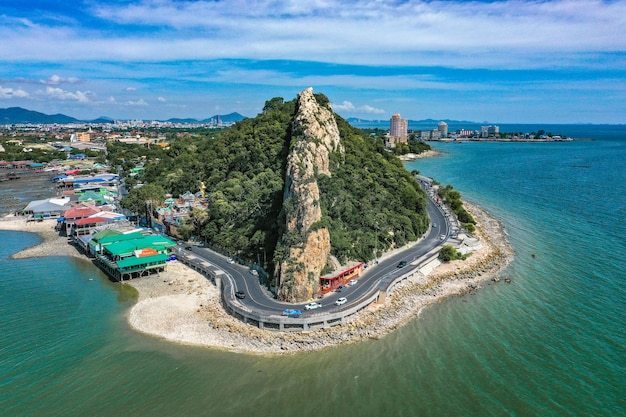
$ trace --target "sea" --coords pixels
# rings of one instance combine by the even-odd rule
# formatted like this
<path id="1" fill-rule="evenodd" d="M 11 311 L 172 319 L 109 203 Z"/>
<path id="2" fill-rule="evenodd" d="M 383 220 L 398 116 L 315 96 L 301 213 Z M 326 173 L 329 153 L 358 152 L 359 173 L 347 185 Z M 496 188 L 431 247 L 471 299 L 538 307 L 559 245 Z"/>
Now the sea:
<path id="1" fill-rule="evenodd" d="M 460 191 L 465 199 L 481 206 L 502 222 L 516 256 L 501 276 L 511 278 L 511 283 L 484 281 L 479 291 L 460 297 L 452 297 L 425 308 L 417 318 L 382 338 L 330 348 L 318 352 L 266 357 L 176 344 L 132 331 L 125 320 L 137 294 L 127 285 L 112 282 L 89 261 L 57 257 L 10 260 L 10 254 L 39 242 L 39 237 L 30 233 L 0 231 L 0 416 L 510 416 L 626 416 L 626 126 L 553 126 L 553 132 L 586 139 L 569 142 L 527 143 L 434 143 L 441 156 L 407 163 L 407 170 L 416 170 Z"/>

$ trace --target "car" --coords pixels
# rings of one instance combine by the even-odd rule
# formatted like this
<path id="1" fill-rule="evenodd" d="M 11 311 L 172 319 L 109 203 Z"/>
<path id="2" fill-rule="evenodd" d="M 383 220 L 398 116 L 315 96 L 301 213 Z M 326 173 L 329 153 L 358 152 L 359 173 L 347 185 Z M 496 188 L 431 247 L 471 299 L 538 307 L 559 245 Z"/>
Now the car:
<path id="1" fill-rule="evenodd" d="M 287 308 L 282 311 L 282 315 L 284 316 L 288 316 L 297 311 L 298 310 L 290 309 L 292 308 Z"/>
<path id="2" fill-rule="evenodd" d="M 306 305 L 305 304 L 305 309 L 308 310 L 312 310 L 317 309 L 322 307 L 322 304 L 316 302 L 312 302 Z"/>
<path id="3" fill-rule="evenodd" d="M 192 250 L 192 247 L 190 246 L 185 246 L 184 249 L 190 251 Z"/>
<path id="4" fill-rule="evenodd" d="M 446 238 L 446 236 L 442 234 L 439 238 L 441 239 L 439 240 L 445 240 Z"/>
<path id="5" fill-rule="evenodd" d="M 435 223 L 433 223 L 432 227 L 435 228 L 437 227 L 437 224 Z"/>
<path id="6" fill-rule="evenodd" d="M 258 276 L 258 272 L 257 270 L 251 269 L 250 271 L 250 275 L 251 274 L 255 276 Z"/>
<path id="7" fill-rule="evenodd" d="M 293 318 L 297 318 L 301 316 L 302 314 L 303 313 L 299 310 L 292 310 L 288 316 L 289 317 Z"/>
<path id="8" fill-rule="evenodd" d="M 344 297 L 339 298 L 336 302 L 335 300 L 335 305 L 339 306 L 345 304 L 347 301 L 348 300 Z"/>
<path id="9" fill-rule="evenodd" d="M 402 268 L 406 266 L 407 264 L 407 262 L 405 261 L 401 261 L 397 264 L 397 268 Z"/>
<path id="10" fill-rule="evenodd" d="M 229 257 L 226 261 L 228 262 L 226 263 L 233 264 L 234 264 L 234 260 L 233 259 Z"/>
<path id="11" fill-rule="evenodd" d="M 348 284 L 350 286 L 356 285 L 359 282 L 355 279 L 353 279 L 349 281 Z"/>
<path id="12" fill-rule="evenodd" d="M 338 292 L 342 292 L 345 288 L 346 290 L 346 286 L 344 285 L 339 285 L 336 289 L 335 291 Z"/>
<path id="13" fill-rule="evenodd" d="M 242 291 L 236 291 L 235 294 L 236 298 L 241 299 L 245 299 L 245 293 Z"/>

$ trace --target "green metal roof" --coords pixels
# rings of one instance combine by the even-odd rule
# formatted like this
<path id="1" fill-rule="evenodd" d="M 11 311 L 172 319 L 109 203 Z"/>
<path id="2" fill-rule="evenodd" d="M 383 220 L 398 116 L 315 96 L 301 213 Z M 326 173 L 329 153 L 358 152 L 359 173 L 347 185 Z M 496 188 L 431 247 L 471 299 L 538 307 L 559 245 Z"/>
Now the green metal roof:
<path id="1" fill-rule="evenodd" d="M 112 235 L 106 236 L 100 239 L 99 243 L 105 245 L 103 244 L 108 244 L 117 242 L 133 240 L 142 238 L 144 236 L 139 232 L 131 232 L 133 233 L 124 234 Z"/>
<path id="2" fill-rule="evenodd" d="M 168 255 L 166 254 L 158 254 L 150 256 L 142 257 L 137 257 L 133 256 L 117 261 L 117 264 L 120 269 L 126 269 L 142 265 L 153 264 L 157 263 L 159 264 L 163 264 L 167 261 Z"/>
<path id="3" fill-rule="evenodd" d="M 169 239 L 163 236 L 157 235 L 149 235 L 144 237 L 145 242 L 150 242 L 152 245 L 159 246 L 169 247 L 176 246 L 176 243 Z"/>
<path id="4" fill-rule="evenodd" d="M 98 240 L 108 236 L 112 236 L 121 235 L 121 232 L 114 230 L 111 229 L 107 229 L 96 233 L 92 236 L 93 239 Z"/>
<path id="5" fill-rule="evenodd" d="M 159 251 L 163 251 L 169 247 L 177 245 L 169 239 L 156 235 L 142 236 L 141 234 L 138 238 L 111 243 L 105 246 L 105 250 L 115 256 L 120 256 L 132 253 L 133 251 L 146 248 L 151 248 Z"/>

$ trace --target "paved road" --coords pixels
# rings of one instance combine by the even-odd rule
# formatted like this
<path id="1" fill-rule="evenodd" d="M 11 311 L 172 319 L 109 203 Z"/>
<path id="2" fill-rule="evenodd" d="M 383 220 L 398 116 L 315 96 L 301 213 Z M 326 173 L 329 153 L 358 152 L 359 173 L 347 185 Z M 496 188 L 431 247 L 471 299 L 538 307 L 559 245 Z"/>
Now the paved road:
<path id="1" fill-rule="evenodd" d="M 283 310 L 287 308 L 301 309 L 304 314 L 312 314 L 349 308 L 351 304 L 379 289 L 382 282 L 391 277 L 403 274 L 412 268 L 418 267 L 410 263 L 443 244 L 442 235 L 447 239 L 450 232 L 450 227 L 443 212 L 432 200 L 428 199 L 427 210 L 431 220 L 431 226 L 423 238 L 419 242 L 412 246 L 386 257 L 377 264 L 371 263 L 358 280 L 356 285 L 347 287 L 341 292 L 335 292 L 325 295 L 321 300 L 315 300 L 322 304 L 323 308 L 305 312 L 304 306 L 306 303 L 293 304 L 281 302 L 271 298 L 270 292 L 259 284 L 259 277 L 252 274 L 248 268 L 241 265 L 227 263 L 227 257 L 202 247 L 185 245 L 191 250 L 182 250 L 187 257 L 208 261 L 230 275 L 235 283 L 236 290 L 245 292 L 246 296 L 244 300 L 238 300 L 247 308 L 262 314 L 273 315 L 280 315 Z M 341 297 L 346 297 L 349 301 L 341 306 L 335 306 L 334 302 Z M 404 260 L 408 264 L 402 268 L 398 268 L 398 263 Z"/>

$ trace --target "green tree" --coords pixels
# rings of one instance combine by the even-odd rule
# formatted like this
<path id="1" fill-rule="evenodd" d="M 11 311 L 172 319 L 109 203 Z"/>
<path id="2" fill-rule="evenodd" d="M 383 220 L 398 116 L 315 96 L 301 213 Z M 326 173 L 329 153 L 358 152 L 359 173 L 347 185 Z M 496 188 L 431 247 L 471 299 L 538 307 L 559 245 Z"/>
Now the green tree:
<path id="1" fill-rule="evenodd" d="M 149 227 L 151 225 L 151 219 L 152 211 L 163 203 L 165 196 L 165 191 L 161 186 L 154 184 L 147 184 L 140 187 L 134 188 L 120 201 L 121 207 L 137 214 L 144 214 Z"/>

